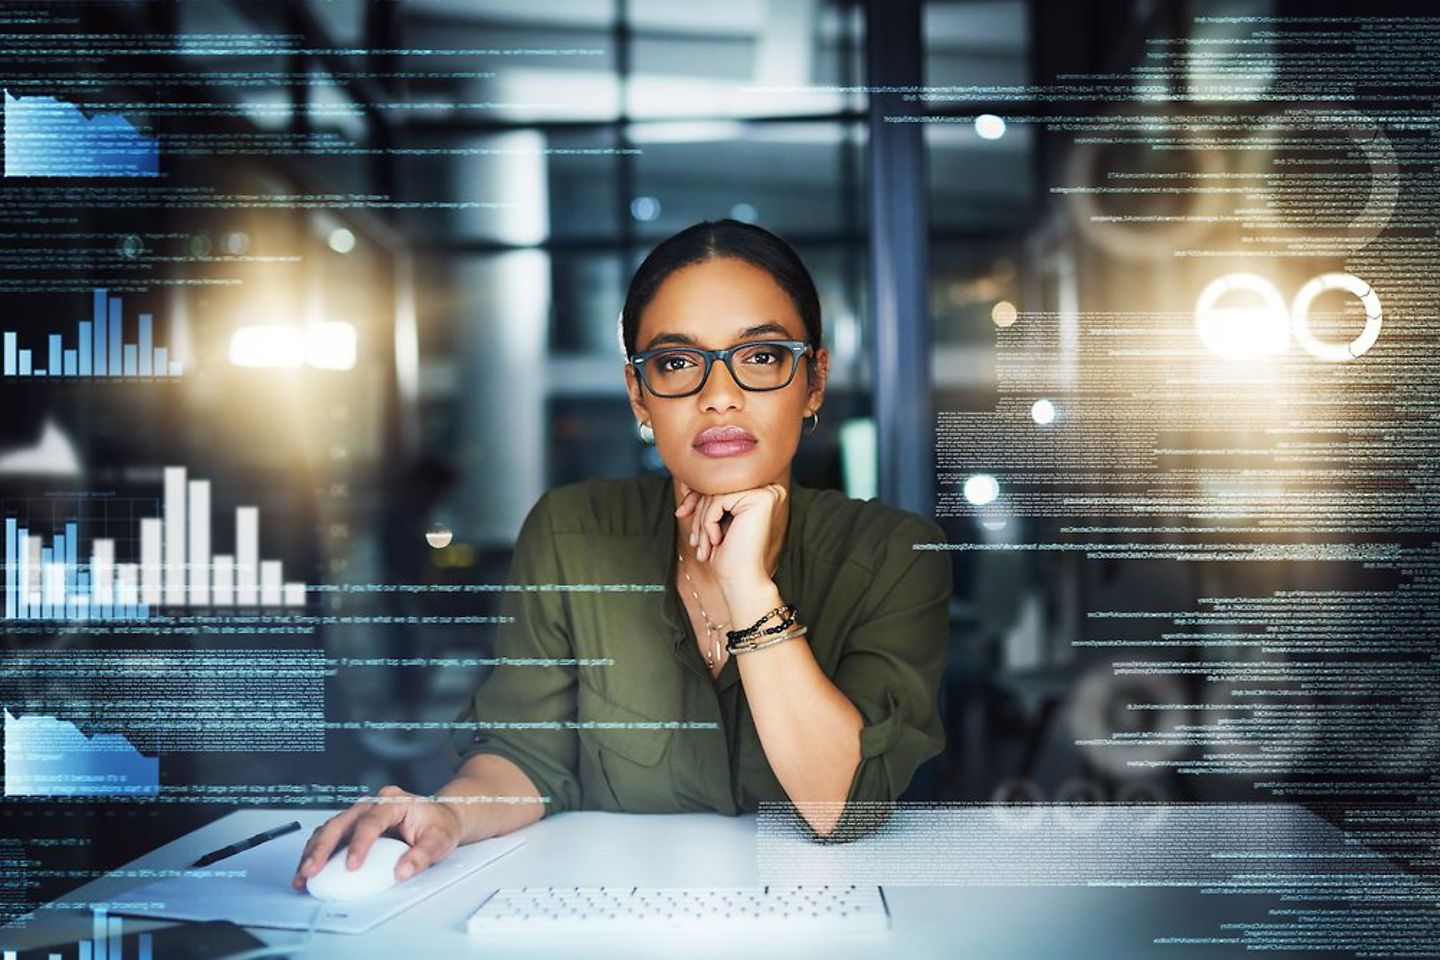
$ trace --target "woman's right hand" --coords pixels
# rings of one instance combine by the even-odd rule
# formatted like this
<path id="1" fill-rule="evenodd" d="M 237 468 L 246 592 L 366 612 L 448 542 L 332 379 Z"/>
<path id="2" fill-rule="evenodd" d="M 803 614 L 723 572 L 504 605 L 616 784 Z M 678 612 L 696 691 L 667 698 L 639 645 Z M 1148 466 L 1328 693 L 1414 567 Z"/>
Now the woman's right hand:
<path id="1" fill-rule="evenodd" d="M 304 890 L 306 882 L 323 868 L 336 849 L 348 842 L 347 868 L 353 870 L 362 863 L 376 839 L 386 832 L 393 832 L 412 848 L 396 863 L 395 874 L 397 881 L 403 881 L 450 854 L 459 843 L 462 827 L 458 814 L 447 804 L 391 786 L 385 786 L 375 799 L 367 799 L 332 817 L 313 833 L 306 845 L 292 883 L 297 890 Z"/>

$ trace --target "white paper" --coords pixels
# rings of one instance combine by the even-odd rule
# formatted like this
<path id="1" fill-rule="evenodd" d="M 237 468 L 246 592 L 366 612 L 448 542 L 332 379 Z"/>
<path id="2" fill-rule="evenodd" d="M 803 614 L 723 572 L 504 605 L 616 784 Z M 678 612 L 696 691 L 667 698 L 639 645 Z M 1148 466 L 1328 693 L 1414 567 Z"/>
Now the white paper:
<path id="1" fill-rule="evenodd" d="M 451 855 L 406 881 L 370 898 L 342 903 L 324 903 L 290 885 L 308 834 L 301 831 L 267 842 L 211 865 L 127 891 L 125 901 L 155 905 L 111 910 L 125 915 L 195 921 L 225 920 L 247 927 L 304 930 L 313 924 L 317 932 L 359 934 L 369 930 L 480 869 L 524 844 L 521 837 L 500 837 L 458 847 Z"/>

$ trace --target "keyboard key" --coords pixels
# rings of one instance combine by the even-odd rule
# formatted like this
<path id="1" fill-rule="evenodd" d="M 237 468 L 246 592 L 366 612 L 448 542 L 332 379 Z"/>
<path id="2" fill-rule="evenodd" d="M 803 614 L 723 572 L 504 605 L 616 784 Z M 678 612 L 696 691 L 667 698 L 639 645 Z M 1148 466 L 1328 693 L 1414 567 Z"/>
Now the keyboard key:
<path id="1" fill-rule="evenodd" d="M 595 934 L 638 934 L 669 931 L 861 933 L 888 930 L 888 913 L 879 886 L 831 886 L 694 888 L 553 887 L 503 888 L 495 891 L 470 917 L 466 929 L 475 934 L 525 933 L 534 935 Z"/>

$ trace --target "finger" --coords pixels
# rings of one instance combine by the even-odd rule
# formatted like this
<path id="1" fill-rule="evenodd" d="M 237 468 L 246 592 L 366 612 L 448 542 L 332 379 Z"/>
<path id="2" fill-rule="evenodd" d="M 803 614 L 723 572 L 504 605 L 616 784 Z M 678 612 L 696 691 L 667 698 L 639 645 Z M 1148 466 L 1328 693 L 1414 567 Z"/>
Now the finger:
<path id="1" fill-rule="evenodd" d="M 707 510 L 704 519 L 704 528 L 710 541 L 712 548 L 717 546 L 723 541 L 724 533 L 720 522 L 725 514 L 727 506 L 723 498 L 715 498 Z"/>
<path id="2" fill-rule="evenodd" d="M 328 821 L 320 827 L 314 830 L 304 846 L 291 884 L 298 889 L 303 889 L 308 876 L 316 872 L 324 861 L 318 856 L 318 852 L 322 847 L 329 848 L 321 838 L 324 828 L 332 821 Z"/>
<path id="3" fill-rule="evenodd" d="M 705 496 L 700 499 L 692 516 L 692 544 L 695 549 L 695 556 L 698 561 L 705 561 L 709 548 L 708 539 L 704 524 L 704 518 L 709 509 L 709 505 L 714 499 L 710 496 Z"/>
<path id="4" fill-rule="evenodd" d="M 699 528 L 703 515 L 711 498 L 707 495 L 697 495 L 696 503 L 690 516 L 691 518 L 689 541 L 692 547 L 697 547 L 697 556 L 699 543 Z"/>
<path id="5" fill-rule="evenodd" d="M 454 849 L 455 839 L 449 832 L 439 825 L 431 824 L 421 830 L 410 850 L 397 862 L 395 874 L 397 880 L 404 881 L 446 856 Z"/>
<path id="6" fill-rule="evenodd" d="M 407 811 L 408 804 L 390 802 L 372 803 L 373 809 L 364 815 L 355 826 L 352 833 L 346 859 L 347 869 L 354 870 L 362 864 L 375 840 L 402 819 Z"/>
<path id="7" fill-rule="evenodd" d="M 699 499 L 699 495 L 692 491 L 683 496 L 681 503 L 675 512 L 676 517 L 683 517 L 689 514 L 694 508 Z"/>
<path id="8" fill-rule="evenodd" d="M 683 482 L 677 481 L 677 490 L 680 494 L 681 498 L 680 506 L 677 510 L 677 515 L 688 507 L 693 507 L 693 499 L 699 496 L 693 489 Z"/>
<path id="9" fill-rule="evenodd" d="M 395 824 L 388 819 L 395 814 L 394 804 L 376 805 L 374 810 L 358 821 L 351 835 L 346 855 L 346 870 L 355 870 L 362 865 L 375 841 Z"/>
<path id="10" fill-rule="evenodd" d="M 302 850 L 295 872 L 293 882 L 297 886 L 302 885 L 307 872 L 315 862 L 314 856 L 317 848 L 321 842 L 319 838 L 324 827 L 323 823 L 322 826 L 315 829 L 307 840 Z"/>
<path id="11" fill-rule="evenodd" d="M 356 804 L 347 810 L 330 818 L 315 831 L 307 842 L 298 867 L 296 877 L 297 885 L 303 883 L 304 879 L 314 874 L 326 863 L 336 847 L 341 843 L 353 824 L 367 809 L 360 804 Z"/>

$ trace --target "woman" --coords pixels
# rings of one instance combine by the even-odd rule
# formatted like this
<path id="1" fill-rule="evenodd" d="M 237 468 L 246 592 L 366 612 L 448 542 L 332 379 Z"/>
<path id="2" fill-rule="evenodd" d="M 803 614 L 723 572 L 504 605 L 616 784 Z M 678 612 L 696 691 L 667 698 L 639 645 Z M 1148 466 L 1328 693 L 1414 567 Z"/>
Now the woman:
<path id="1" fill-rule="evenodd" d="M 510 593 L 515 621 L 501 629 L 496 656 L 557 661 L 550 665 L 498 665 L 480 686 L 465 713 L 475 732 L 460 751 L 458 775 L 431 799 L 391 787 L 329 820 L 310 840 L 294 880 L 299 888 L 347 837 L 352 867 L 387 830 L 412 845 L 395 869 L 403 880 L 465 843 L 508 833 L 553 812 L 581 808 L 635 812 L 748 811 L 767 801 L 791 801 L 815 837 L 840 838 L 864 829 L 906 788 L 916 767 L 944 747 L 935 699 L 947 649 L 950 567 L 944 552 L 914 548 L 943 538 L 936 526 L 902 510 L 792 484 L 790 470 L 806 422 L 817 423 L 828 371 L 817 291 L 802 262 L 784 241 L 757 226 L 724 220 L 696 224 L 657 245 L 632 278 L 621 319 L 628 396 L 642 435 L 652 434 L 670 476 L 590 481 L 549 492 L 530 511 L 517 542 L 510 581 L 562 587 Z M 594 587 L 665 584 L 662 591 Z"/>

